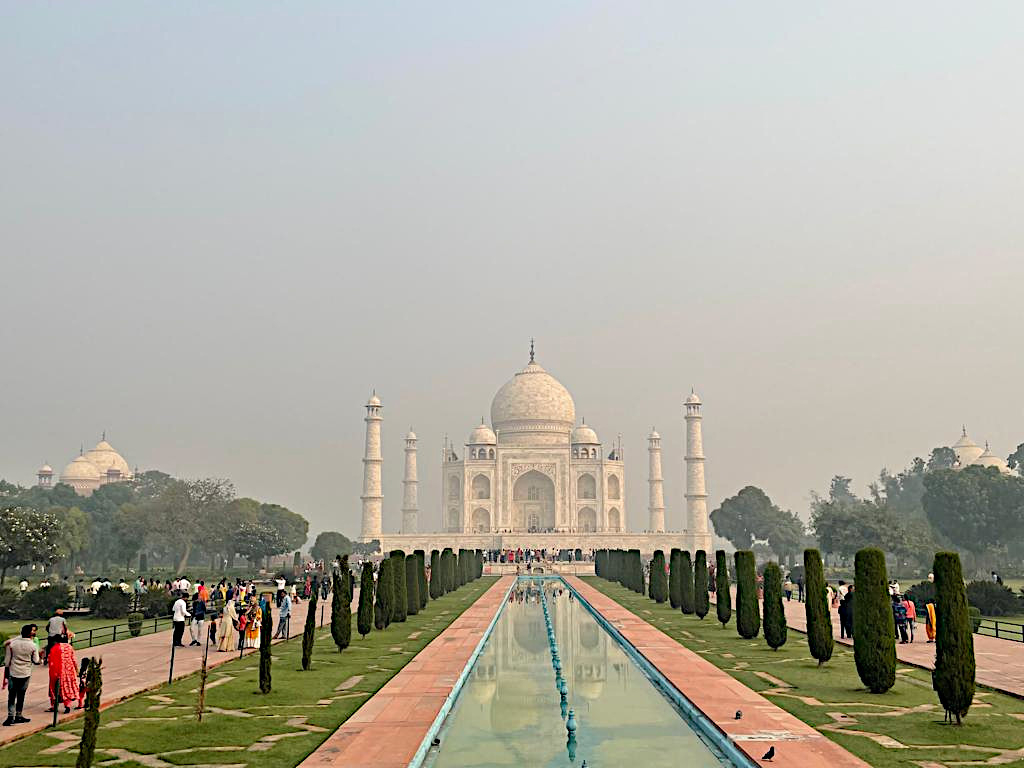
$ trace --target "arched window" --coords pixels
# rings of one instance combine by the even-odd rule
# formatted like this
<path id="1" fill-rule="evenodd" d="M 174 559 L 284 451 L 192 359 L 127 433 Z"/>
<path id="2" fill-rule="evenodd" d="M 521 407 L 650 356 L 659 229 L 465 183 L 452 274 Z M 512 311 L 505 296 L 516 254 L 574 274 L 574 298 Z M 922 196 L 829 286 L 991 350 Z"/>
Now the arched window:
<path id="1" fill-rule="evenodd" d="M 533 501 L 537 501 L 541 499 L 540 492 L 540 488 L 536 486 L 531 485 L 528 489 L 527 494 L 527 499 Z"/>
<path id="2" fill-rule="evenodd" d="M 579 532 L 586 533 L 590 533 L 596 531 L 597 519 L 595 510 L 590 507 L 585 507 L 578 512 L 578 526 Z"/>
<path id="3" fill-rule="evenodd" d="M 574 447 L 572 450 L 572 457 L 575 458 L 579 458 L 579 448 Z"/>
<path id="4" fill-rule="evenodd" d="M 620 499 L 621 490 L 620 481 L 616 475 L 610 475 L 608 478 L 608 498 L 616 500 Z"/>
<path id="5" fill-rule="evenodd" d="M 459 477 L 453 474 L 449 479 L 449 498 L 454 500 L 461 499 L 461 485 Z"/>
<path id="6" fill-rule="evenodd" d="M 488 452 L 488 458 L 492 460 L 495 458 L 495 454 L 494 449 L 489 449 Z"/>
<path id="7" fill-rule="evenodd" d="M 474 532 L 486 532 L 490 530 L 490 516 L 488 511 L 482 508 L 478 508 L 473 512 L 472 519 L 472 527 Z"/>
<path id="8" fill-rule="evenodd" d="M 474 499 L 490 499 L 491 495 L 489 478 L 483 474 L 477 474 L 472 481 L 472 494 Z"/>
<path id="9" fill-rule="evenodd" d="M 608 527 L 611 532 L 620 532 L 622 528 L 621 518 L 618 509 L 613 508 L 609 510 L 608 517 Z"/>
<path id="10" fill-rule="evenodd" d="M 591 500 L 596 498 L 596 482 L 594 476 L 590 474 L 582 474 L 578 477 L 577 484 L 577 498 Z"/>
<path id="11" fill-rule="evenodd" d="M 449 511 L 448 527 L 450 531 L 459 531 L 461 528 L 461 523 L 459 510 L 455 508 L 451 508 Z"/>
<path id="12" fill-rule="evenodd" d="M 591 449 L 591 456 L 589 456 L 593 459 L 597 459 L 598 457 L 596 448 L 592 448 L 594 449 Z"/>

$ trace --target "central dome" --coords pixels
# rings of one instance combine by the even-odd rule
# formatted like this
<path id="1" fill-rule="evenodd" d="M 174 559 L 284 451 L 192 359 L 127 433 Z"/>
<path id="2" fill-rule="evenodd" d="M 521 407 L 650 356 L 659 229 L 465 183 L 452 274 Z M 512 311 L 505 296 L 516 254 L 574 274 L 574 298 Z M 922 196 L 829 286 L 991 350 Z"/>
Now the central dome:
<path id="1" fill-rule="evenodd" d="M 575 409 L 573 399 L 566 388 L 537 363 L 532 360 L 528 365 L 500 388 L 491 403 L 491 422 L 501 439 L 502 433 L 518 432 L 570 433 L 575 422 Z"/>

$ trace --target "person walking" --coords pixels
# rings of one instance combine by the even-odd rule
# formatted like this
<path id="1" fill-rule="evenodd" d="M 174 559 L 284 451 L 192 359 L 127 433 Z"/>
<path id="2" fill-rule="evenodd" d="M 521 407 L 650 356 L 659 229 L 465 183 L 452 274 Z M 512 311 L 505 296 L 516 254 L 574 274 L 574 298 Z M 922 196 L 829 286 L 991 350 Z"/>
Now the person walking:
<path id="1" fill-rule="evenodd" d="M 70 713 L 72 702 L 79 698 L 79 671 L 73 649 L 65 636 L 61 635 L 57 637 L 49 653 L 49 695 L 51 706 L 47 711 L 54 712 L 58 709 L 60 704 L 64 703 L 64 714 Z"/>
<path id="2" fill-rule="evenodd" d="M 232 651 L 236 649 L 235 642 L 238 619 L 238 614 L 235 607 L 235 603 L 234 599 L 227 599 L 223 613 L 221 623 L 218 647 L 219 652 Z"/>
<path id="3" fill-rule="evenodd" d="M 900 644 L 907 644 L 907 613 L 905 608 L 898 593 L 894 593 L 892 600 L 892 607 L 896 629 L 896 636 L 899 640 Z"/>
<path id="4" fill-rule="evenodd" d="M 797 578 L 798 598 L 798 602 L 804 602 L 804 578 L 802 575 Z"/>
<path id="5" fill-rule="evenodd" d="M 201 591 L 197 591 L 193 604 L 192 619 L 189 627 L 191 639 L 190 646 L 200 646 L 204 637 L 204 628 L 207 610 L 206 603 Z"/>
<path id="6" fill-rule="evenodd" d="M 907 625 L 910 644 L 914 642 L 914 630 L 916 622 L 916 606 L 912 600 L 904 596 L 902 603 L 906 613 Z"/>
<path id="7" fill-rule="evenodd" d="M 932 643 L 935 641 L 936 633 L 936 612 L 934 603 L 930 602 L 926 604 L 926 627 L 927 643 Z"/>
<path id="8" fill-rule="evenodd" d="M 172 606 L 172 623 L 173 627 L 172 644 L 175 647 L 184 647 L 182 641 L 184 633 L 186 621 L 191 615 L 188 611 L 184 598 L 180 594 Z"/>
<path id="9" fill-rule="evenodd" d="M 39 665 L 41 661 L 35 639 L 37 631 L 37 624 L 26 624 L 21 629 L 20 636 L 6 643 L 4 657 L 5 674 L 8 687 L 8 715 L 3 725 L 8 726 L 31 721 L 23 716 L 24 702 L 30 679 L 33 665 Z"/>
<path id="10" fill-rule="evenodd" d="M 48 663 L 49 655 L 52 648 L 60 637 L 74 637 L 69 631 L 66 621 L 63 615 L 63 608 L 58 608 L 54 611 L 54 615 L 48 620 L 46 625 L 47 637 L 47 642 L 45 650 L 43 654 L 43 662 L 44 666 Z"/>
<path id="11" fill-rule="evenodd" d="M 279 608 L 279 620 L 274 639 L 285 637 L 289 634 L 289 630 L 288 626 L 290 618 L 291 606 L 291 597 L 282 591 L 283 595 Z"/>
<path id="12" fill-rule="evenodd" d="M 849 585 L 843 598 L 839 606 L 839 613 L 841 629 L 841 638 L 853 638 L 854 585 Z"/>

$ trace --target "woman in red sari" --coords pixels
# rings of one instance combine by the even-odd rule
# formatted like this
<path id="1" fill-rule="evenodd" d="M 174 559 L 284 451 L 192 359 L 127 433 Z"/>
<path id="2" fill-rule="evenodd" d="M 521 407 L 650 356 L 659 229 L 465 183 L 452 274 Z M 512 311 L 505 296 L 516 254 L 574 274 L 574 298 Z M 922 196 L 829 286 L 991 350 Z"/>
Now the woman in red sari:
<path id="1" fill-rule="evenodd" d="M 54 711 L 62 701 L 65 706 L 64 712 L 68 714 L 71 710 L 71 702 L 79 699 L 79 672 L 72 647 L 65 638 L 61 636 L 51 648 L 48 659 L 49 677 L 49 692 L 51 707 L 48 711 Z"/>

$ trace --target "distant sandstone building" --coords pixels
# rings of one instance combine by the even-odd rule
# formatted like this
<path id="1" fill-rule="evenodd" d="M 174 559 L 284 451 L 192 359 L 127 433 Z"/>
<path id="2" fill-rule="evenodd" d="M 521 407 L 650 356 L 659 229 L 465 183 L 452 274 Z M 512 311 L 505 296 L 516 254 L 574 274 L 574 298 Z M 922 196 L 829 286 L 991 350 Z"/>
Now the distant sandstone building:
<path id="1" fill-rule="evenodd" d="M 101 486 L 110 483 L 129 481 L 133 479 L 136 472 L 132 470 L 127 462 L 106 440 L 104 434 L 102 439 L 93 449 L 83 452 L 65 467 L 58 478 L 59 482 L 69 485 L 80 495 L 88 496 Z M 54 470 L 46 463 L 37 472 L 37 485 L 42 488 L 49 488 L 53 486 Z"/>

